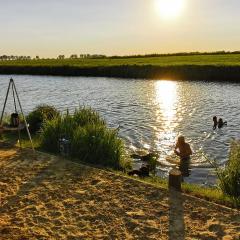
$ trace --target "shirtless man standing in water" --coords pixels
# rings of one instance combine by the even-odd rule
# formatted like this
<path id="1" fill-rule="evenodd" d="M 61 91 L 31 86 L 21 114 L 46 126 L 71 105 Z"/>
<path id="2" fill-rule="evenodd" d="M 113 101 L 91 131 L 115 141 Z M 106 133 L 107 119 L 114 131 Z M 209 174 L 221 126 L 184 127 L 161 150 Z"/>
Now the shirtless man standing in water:
<path id="1" fill-rule="evenodd" d="M 189 169 L 190 159 L 190 155 L 192 155 L 192 151 L 190 146 L 189 144 L 185 142 L 185 138 L 183 136 L 179 136 L 174 150 L 175 154 L 179 156 L 180 158 L 180 162 L 179 169 L 181 172 L 183 174 L 181 175 L 186 177 L 189 176 Z"/>

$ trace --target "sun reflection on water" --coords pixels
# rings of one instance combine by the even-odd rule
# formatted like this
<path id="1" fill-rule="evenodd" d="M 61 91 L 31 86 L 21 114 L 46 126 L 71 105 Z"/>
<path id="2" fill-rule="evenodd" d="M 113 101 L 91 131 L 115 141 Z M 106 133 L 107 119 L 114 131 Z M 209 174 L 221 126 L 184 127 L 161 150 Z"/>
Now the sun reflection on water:
<path id="1" fill-rule="evenodd" d="M 157 122 L 161 123 L 160 128 L 156 129 L 155 134 L 157 139 L 155 143 L 158 151 L 162 152 L 161 159 L 165 159 L 167 155 L 171 154 L 171 150 L 168 150 L 173 148 L 175 142 L 176 136 L 175 128 L 177 127 L 176 115 L 177 113 L 177 83 L 173 81 L 160 80 L 155 82 L 155 94 L 156 118 Z"/>
<path id="2" fill-rule="evenodd" d="M 170 81 L 159 81 L 155 83 L 156 99 L 156 103 L 158 103 L 160 108 L 161 109 L 159 109 L 162 116 L 163 117 L 164 117 L 166 125 L 169 126 L 176 115 L 176 111 L 175 106 L 177 98 L 177 89 L 176 82 Z"/>

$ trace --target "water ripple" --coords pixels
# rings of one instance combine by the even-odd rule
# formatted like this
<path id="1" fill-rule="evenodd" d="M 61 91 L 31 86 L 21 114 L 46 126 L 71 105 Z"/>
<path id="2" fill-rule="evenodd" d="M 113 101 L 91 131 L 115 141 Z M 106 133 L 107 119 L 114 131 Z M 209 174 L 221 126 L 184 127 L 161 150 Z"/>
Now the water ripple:
<path id="1" fill-rule="evenodd" d="M 26 114 L 33 109 L 36 105 L 45 103 L 56 106 L 60 110 L 64 111 L 68 108 L 71 112 L 80 105 L 90 106 L 100 112 L 101 116 L 105 119 L 110 127 L 116 127 L 120 126 L 120 135 L 125 141 L 127 147 L 131 151 L 144 148 L 157 151 L 160 153 L 161 170 L 165 173 L 172 165 L 165 160 L 173 153 L 173 149 L 176 139 L 179 134 L 183 134 L 191 145 L 195 153 L 191 161 L 192 174 L 188 181 L 205 183 L 207 178 L 212 179 L 211 167 L 204 156 L 214 159 L 220 164 L 225 164 L 227 159 L 230 144 L 232 139 L 236 138 L 240 138 L 240 126 L 239 122 L 240 110 L 240 97 L 239 99 L 240 88 L 240 84 L 172 81 L 161 81 L 95 78 L 73 77 L 53 77 L 31 76 L 13 76 Z M 215 115 L 221 117 L 228 122 L 228 126 L 223 129 L 212 131 L 212 116 Z M 0 78 L 0 102 L 3 103 L 8 83 L 10 76 L 1 75 Z M 9 114 L 13 111 L 13 103 L 11 99 L 6 107 Z"/>

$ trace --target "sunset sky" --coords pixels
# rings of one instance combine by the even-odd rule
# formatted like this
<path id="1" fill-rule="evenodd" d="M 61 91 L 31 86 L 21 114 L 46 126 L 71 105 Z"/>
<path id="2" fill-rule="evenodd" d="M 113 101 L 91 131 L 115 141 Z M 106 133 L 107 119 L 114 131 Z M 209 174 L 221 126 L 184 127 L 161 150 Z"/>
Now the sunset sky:
<path id="1" fill-rule="evenodd" d="M 0 55 L 26 55 L 46 57 L 55 57 L 60 54 L 64 55 L 87 53 L 93 54 L 122 55 L 153 53 L 160 53 L 192 51 L 240 50 L 240 0 L 180 0 L 182 5 L 180 10 L 176 10 L 177 14 L 164 16 L 164 7 L 158 2 L 163 0 L 40 0 L 14 0 L 8 1 L 0 0 Z"/>

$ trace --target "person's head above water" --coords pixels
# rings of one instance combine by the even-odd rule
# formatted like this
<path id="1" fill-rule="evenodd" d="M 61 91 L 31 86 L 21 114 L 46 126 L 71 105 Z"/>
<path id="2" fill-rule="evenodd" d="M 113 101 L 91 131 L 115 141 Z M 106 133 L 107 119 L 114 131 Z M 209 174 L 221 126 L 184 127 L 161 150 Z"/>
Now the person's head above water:
<path id="1" fill-rule="evenodd" d="M 220 117 L 218 123 L 221 124 L 223 124 L 223 119 L 221 118 Z"/>
<path id="2" fill-rule="evenodd" d="M 185 140 L 184 136 L 179 136 L 177 140 L 177 143 L 181 145 L 181 144 L 185 144 Z"/>
<path id="3" fill-rule="evenodd" d="M 213 118 L 214 123 L 215 122 L 217 121 L 217 117 L 215 115 Z"/>

